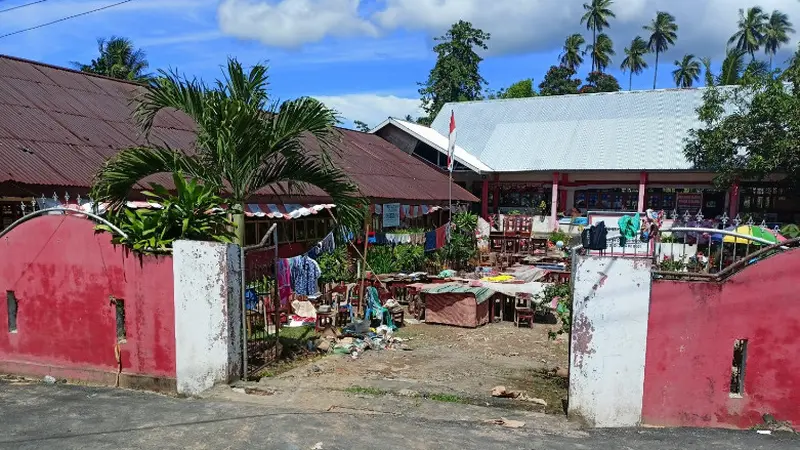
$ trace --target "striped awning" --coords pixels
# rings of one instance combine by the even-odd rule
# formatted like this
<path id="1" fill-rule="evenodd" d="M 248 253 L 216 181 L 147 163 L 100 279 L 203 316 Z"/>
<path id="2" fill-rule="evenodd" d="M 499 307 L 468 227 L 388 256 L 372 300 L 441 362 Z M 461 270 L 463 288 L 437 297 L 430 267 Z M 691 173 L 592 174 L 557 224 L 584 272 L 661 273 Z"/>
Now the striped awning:
<path id="1" fill-rule="evenodd" d="M 336 206 L 333 204 L 246 204 L 245 213 L 246 217 L 252 217 L 276 219 L 294 219 L 318 214 L 320 211 L 329 210 Z"/>
<path id="2" fill-rule="evenodd" d="M 318 214 L 320 211 L 328 210 L 336 206 L 333 204 L 246 204 L 245 212 L 245 216 L 250 217 L 277 219 L 284 219 L 289 220 Z M 39 208 L 49 208 L 59 206 L 84 212 L 91 212 L 94 208 L 94 204 L 85 200 L 81 204 L 73 203 L 63 203 L 56 201 L 49 201 L 47 202 L 40 202 Z M 140 201 L 128 201 L 125 206 L 132 209 L 157 209 L 162 208 L 160 204 L 154 202 Z M 107 208 L 107 204 L 103 203 L 96 206 L 99 214 L 104 214 Z"/>
<path id="3" fill-rule="evenodd" d="M 439 206 L 418 205 L 400 205 L 400 219 L 415 218 L 430 214 L 443 208 Z M 372 213 L 378 215 L 382 214 L 382 204 L 373 204 L 370 209 Z"/>

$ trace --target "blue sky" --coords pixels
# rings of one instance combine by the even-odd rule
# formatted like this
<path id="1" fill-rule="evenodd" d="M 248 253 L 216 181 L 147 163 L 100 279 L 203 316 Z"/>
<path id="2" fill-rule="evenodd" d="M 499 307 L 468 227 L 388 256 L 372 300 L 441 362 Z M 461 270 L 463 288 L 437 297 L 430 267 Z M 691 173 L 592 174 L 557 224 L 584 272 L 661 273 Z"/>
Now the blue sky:
<path id="1" fill-rule="evenodd" d="M 89 61 L 97 54 L 96 38 L 114 35 L 126 36 L 146 51 L 153 69 L 170 67 L 209 80 L 216 78 L 227 56 L 234 56 L 246 63 L 269 62 L 273 97 L 285 99 L 305 95 L 315 96 L 341 112 L 347 125 L 356 119 L 375 125 L 388 116 L 418 115 L 419 105 L 416 83 L 425 79 L 434 62 L 432 37 L 440 35 L 454 22 L 464 18 L 492 35 L 481 72 L 495 90 L 524 78 L 534 78 L 537 85 L 550 65 L 555 64 L 565 36 L 582 31 L 589 41 L 591 34 L 579 24 L 583 0 L 135 0 L 123 5 L 47 27 L 0 39 L 0 53 L 66 66 L 72 61 Z M 673 61 L 687 52 L 721 61 L 727 39 L 735 30 L 739 8 L 752 6 L 755 0 L 616 0 L 613 7 L 617 14 L 608 31 L 615 43 L 616 52 L 610 72 L 627 88 L 627 77 L 617 69 L 623 58 L 623 49 L 658 12 L 665 9 L 676 16 L 680 27 L 678 45 L 661 58 L 658 87 L 674 87 L 671 76 Z M 120 0 L 50 0 L 0 14 L 0 35 L 111 4 Z M 789 0 L 761 0 L 757 3 L 768 11 L 777 8 L 791 15 L 800 30 L 800 2 Z M 653 67 L 634 79 L 633 89 L 652 88 Z M 0 10 L 24 4 L 34 0 L 0 0 Z M 777 60 L 784 61 L 796 44 L 795 39 Z"/>

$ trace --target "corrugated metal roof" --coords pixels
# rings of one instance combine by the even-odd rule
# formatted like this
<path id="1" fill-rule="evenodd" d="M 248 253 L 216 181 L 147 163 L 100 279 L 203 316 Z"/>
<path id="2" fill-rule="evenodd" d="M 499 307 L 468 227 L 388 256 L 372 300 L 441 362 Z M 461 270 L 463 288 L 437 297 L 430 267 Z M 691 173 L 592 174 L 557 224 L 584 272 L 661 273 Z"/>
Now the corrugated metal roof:
<path id="1" fill-rule="evenodd" d="M 388 125 L 394 125 L 446 155 L 448 151 L 449 143 L 449 127 L 447 135 L 443 135 L 433 129 L 426 126 L 393 118 L 389 118 L 370 131 L 370 133 L 375 133 L 382 128 Z M 477 172 L 491 172 L 493 169 L 485 164 L 476 157 L 465 150 L 459 144 L 458 146 L 458 139 L 454 153 L 454 159 L 458 162 Z"/>
<path id="2" fill-rule="evenodd" d="M 696 110 L 702 104 L 704 88 L 696 89 L 678 89 L 535 97 L 522 99 L 494 100 L 446 104 L 434 120 L 432 128 L 444 136 L 449 132 L 450 111 L 454 112 L 458 133 L 458 145 L 496 171 L 634 170 L 691 170 L 692 164 L 684 158 L 683 150 L 689 129 L 701 127 Z"/>
<path id="3" fill-rule="evenodd" d="M 133 107 L 131 101 L 141 89 L 138 85 L 35 62 L 0 55 L 0 183 L 13 182 L 29 185 L 49 185 L 79 187 L 90 187 L 94 175 L 103 163 L 121 149 L 146 143 L 131 117 Z M 381 200 L 401 200 L 408 203 L 440 203 L 448 201 L 448 180 L 446 176 L 377 136 L 350 130 L 341 130 L 332 161 L 347 173 L 365 196 Z M 149 141 L 190 152 L 195 142 L 194 124 L 188 117 L 175 111 L 163 111 L 157 118 Z M 292 200 L 297 203 L 327 203 L 328 196 L 319 189 L 310 187 L 301 193 L 290 196 L 279 196 L 280 189 L 267 188 L 261 191 L 256 201 L 276 200 L 280 203 Z M 474 202 L 478 199 L 455 184 L 453 191 L 453 200 Z M 304 142 L 310 153 L 319 152 L 319 146 L 310 138 Z M 147 180 L 170 184 L 169 176 L 159 175 Z"/>

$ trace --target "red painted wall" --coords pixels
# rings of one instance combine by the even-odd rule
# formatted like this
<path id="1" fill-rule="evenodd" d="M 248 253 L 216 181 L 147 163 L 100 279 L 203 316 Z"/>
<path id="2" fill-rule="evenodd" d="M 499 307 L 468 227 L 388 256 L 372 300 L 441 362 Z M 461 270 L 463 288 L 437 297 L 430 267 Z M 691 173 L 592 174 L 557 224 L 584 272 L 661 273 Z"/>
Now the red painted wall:
<path id="1" fill-rule="evenodd" d="M 763 421 L 762 414 L 771 414 L 778 420 L 790 420 L 796 428 L 800 426 L 800 303 L 797 284 L 800 267 L 800 250 L 794 250 L 759 262 L 743 270 L 721 284 L 655 280 L 652 285 L 643 400 L 643 422 L 651 425 L 674 426 L 748 428 Z M 730 398 L 730 385 L 734 341 L 738 339 L 747 339 L 748 343 L 743 398 Z"/>
<path id="2" fill-rule="evenodd" d="M 118 368 L 115 353 L 117 339 L 115 306 L 110 303 L 111 295 L 125 300 L 127 342 L 120 344 L 122 374 L 144 375 L 157 378 L 176 378 L 172 256 L 140 257 L 112 244 L 108 233 L 94 233 L 94 223 L 82 217 L 55 215 L 35 218 L 18 226 L 0 240 L 0 366 L 0 370 L 104 382 L 115 378 Z M 18 300 L 17 333 L 9 333 L 6 290 L 13 290 Z"/>

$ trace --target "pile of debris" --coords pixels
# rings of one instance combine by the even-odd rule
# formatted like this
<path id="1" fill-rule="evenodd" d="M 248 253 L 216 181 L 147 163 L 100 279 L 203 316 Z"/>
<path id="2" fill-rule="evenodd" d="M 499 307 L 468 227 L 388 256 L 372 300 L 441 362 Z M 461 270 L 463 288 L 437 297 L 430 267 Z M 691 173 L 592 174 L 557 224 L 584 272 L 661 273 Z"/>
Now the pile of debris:
<path id="1" fill-rule="evenodd" d="M 405 340 L 394 336 L 394 331 L 390 326 L 382 325 L 374 329 L 369 327 L 369 321 L 364 320 L 352 323 L 343 328 L 340 332 L 332 328 L 327 328 L 317 342 L 316 347 L 319 352 L 348 355 L 356 360 L 365 350 L 412 350 L 405 344 Z"/>
<path id="2" fill-rule="evenodd" d="M 522 401 L 528 402 L 536 404 L 543 406 L 549 406 L 545 400 L 528 396 L 524 391 L 519 391 L 509 390 L 504 386 L 497 386 L 492 389 L 491 396 L 497 398 L 507 398 Z"/>

